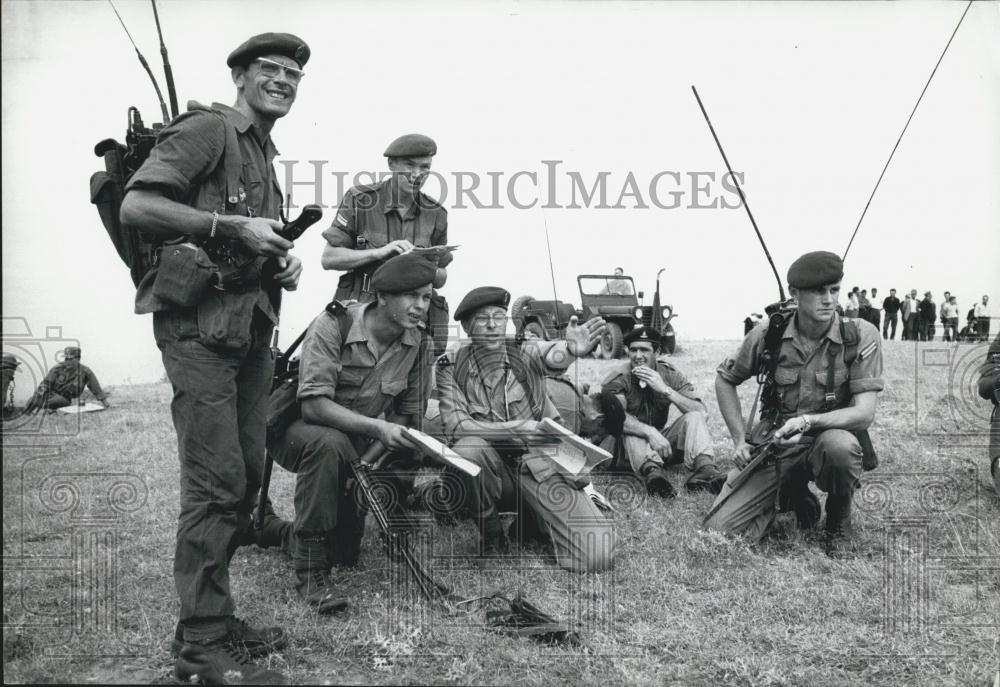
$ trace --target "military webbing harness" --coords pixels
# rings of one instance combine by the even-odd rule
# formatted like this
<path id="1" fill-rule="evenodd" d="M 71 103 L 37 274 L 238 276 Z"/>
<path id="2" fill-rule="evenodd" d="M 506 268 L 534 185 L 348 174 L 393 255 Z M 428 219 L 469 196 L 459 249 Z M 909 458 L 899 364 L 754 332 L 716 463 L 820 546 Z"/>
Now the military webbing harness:
<path id="1" fill-rule="evenodd" d="M 784 333 L 794 313 L 787 310 L 782 310 L 771 315 L 767 331 L 764 338 L 764 349 L 761 354 L 756 376 L 759 387 L 750 413 L 746 435 L 748 440 L 755 426 L 754 417 L 759 401 L 761 408 L 759 422 L 769 421 L 773 427 L 779 426 L 782 419 L 775 375 L 780 357 L 780 351 Z M 843 345 L 832 342 L 826 343 L 826 353 L 828 358 L 823 413 L 838 407 L 835 378 L 836 367 L 835 362 L 842 354 L 848 374 L 857 357 L 860 338 L 857 322 L 841 319 L 839 323 L 840 333 Z"/>

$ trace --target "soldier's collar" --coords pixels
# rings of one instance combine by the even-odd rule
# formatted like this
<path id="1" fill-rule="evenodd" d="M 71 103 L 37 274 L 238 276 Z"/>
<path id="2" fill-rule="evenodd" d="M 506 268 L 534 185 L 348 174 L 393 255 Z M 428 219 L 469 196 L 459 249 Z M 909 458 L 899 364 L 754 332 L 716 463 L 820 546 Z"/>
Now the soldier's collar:
<path id="1" fill-rule="evenodd" d="M 252 127 L 252 122 L 240 112 L 229 106 L 217 102 L 213 102 L 211 108 L 216 110 L 224 115 L 227 120 L 232 123 L 240 134 L 244 134 Z"/>
<path id="2" fill-rule="evenodd" d="M 211 106 L 214 109 L 223 114 L 227 121 L 233 124 L 239 134 L 243 135 L 249 131 L 254 137 L 266 152 L 269 148 L 271 153 L 273 153 L 272 157 L 280 153 L 274 145 L 270 135 L 262 136 L 262 132 L 254 126 L 251 120 L 237 110 L 229 106 L 214 101 Z"/>
<path id="3" fill-rule="evenodd" d="M 467 347 L 467 351 L 470 358 L 469 373 L 472 376 L 483 378 L 487 377 L 503 368 L 508 362 L 507 348 L 506 344 L 498 351 L 478 347 L 470 342 Z M 491 369 L 484 369 L 480 362 L 482 360 L 486 360 Z"/>
<path id="4" fill-rule="evenodd" d="M 400 215 L 404 218 L 411 218 L 419 214 L 419 203 L 418 199 L 415 195 L 408 203 L 404 202 L 407 200 L 400 191 L 398 187 L 398 182 L 394 174 L 388 181 L 385 187 L 387 192 L 383 209 L 383 214 L 388 214 L 394 211 L 400 211 Z"/>

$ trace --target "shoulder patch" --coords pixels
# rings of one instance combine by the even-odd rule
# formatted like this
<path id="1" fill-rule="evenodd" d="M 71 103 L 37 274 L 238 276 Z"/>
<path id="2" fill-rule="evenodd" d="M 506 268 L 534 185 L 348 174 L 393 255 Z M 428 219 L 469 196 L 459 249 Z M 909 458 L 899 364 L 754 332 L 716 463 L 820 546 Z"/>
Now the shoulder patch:
<path id="1" fill-rule="evenodd" d="M 870 356 L 877 350 L 878 346 L 877 342 L 873 341 L 867 346 L 860 350 L 858 354 L 859 359 L 864 359 Z"/>
<path id="2" fill-rule="evenodd" d="M 334 220 L 334 224 L 338 226 L 346 227 L 348 223 L 347 219 L 344 216 L 339 210 Z"/>

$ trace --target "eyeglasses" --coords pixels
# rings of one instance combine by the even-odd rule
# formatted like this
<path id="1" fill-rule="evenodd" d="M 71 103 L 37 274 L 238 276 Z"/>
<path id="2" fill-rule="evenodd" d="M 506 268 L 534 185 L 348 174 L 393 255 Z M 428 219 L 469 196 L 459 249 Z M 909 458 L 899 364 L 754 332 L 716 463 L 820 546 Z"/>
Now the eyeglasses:
<path id="1" fill-rule="evenodd" d="M 482 313 L 484 314 L 479 314 L 474 317 L 475 322 L 486 325 L 491 323 L 495 325 L 502 325 L 506 323 L 508 316 L 506 313 L 496 313 L 490 314 Z"/>
<path id="2" fill-rule="evenodd" d="M 260 72 L 268 78 L 273 78 L 278 77 L 283 70 L 288 81 L 297 85 L 305 74 L 303 70 L 291 67 L 263 58 L 256 58 L 253 62 L 258 63 Z"/>

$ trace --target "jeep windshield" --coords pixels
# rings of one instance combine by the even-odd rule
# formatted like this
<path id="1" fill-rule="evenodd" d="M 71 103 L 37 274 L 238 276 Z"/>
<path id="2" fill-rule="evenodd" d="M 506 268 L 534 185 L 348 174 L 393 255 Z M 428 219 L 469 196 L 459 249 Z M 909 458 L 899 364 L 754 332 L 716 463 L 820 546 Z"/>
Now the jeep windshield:
<path id="1" fill-rule="evenodd" d="M 619 277 L 613 276 L 589 276 L 579 278 L 580 290 L 583 295 L 596 296 L 618 295 L 621 296 L 631 296 L 635 294 L 633 282 L 631 278 L 626 276 Z"/>

